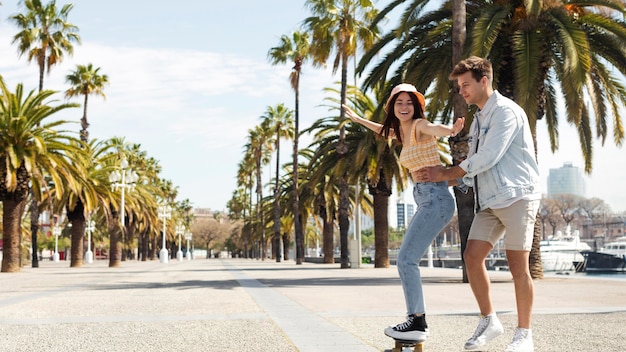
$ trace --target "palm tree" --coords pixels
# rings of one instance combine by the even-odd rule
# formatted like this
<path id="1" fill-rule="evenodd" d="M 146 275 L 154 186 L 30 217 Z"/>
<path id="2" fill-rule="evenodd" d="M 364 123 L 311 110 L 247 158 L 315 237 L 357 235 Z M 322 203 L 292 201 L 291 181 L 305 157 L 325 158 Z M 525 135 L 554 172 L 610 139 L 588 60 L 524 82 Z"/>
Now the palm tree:
<path id="1" fill-rule="evenodd" d="M 467 1 L 467 26 L 469 42 L 465 45 L 465 53 L 489 57 L 494 65 L 494 83 L 499 91 L 517 101 L 526 111 L 534 135 L 537 120 L 545 116 L 552 150 L 558 150 L 558 118 L 560 114 L 557 97 L 560 90 L 565 103 L 566 120 L 578 128 L 582 153 L 585 160 L 585 171 L 592 172 L 592 116 L 595 117 L 596 135 L 604 144 L 608 131 L 606 118 L 613 117 L 613 140 L 618 145 L 622 145 L 624 138 L 623 124 L 618 111 L 626 102 L 626 91 L 618 79 L 610 73 L 617 70 L 622 76 L 626 74 L 626 53 L 622 49 L 626 40 L 626 24 L 618 18 L 626 13 L 623 0 L 586 2 L 576 1 L 531 2 L 513 1 L 507 2 Z M 362 71 L 386 45 L 393 46 L 386 58 L 372 68 L 365 84 L 369 86 L 385 80 L 390 69 L 395 68 L 394 80 L 409 79 L 421 90 L 432 92 L 431 96 L 440 98 L 428 105 L 428 116 L 441 116 L 444 121 L 449 117 L 453 92 L 448 79 L 449 69 L 439 64 L 443 60 L 452 60 L 450 22 L 452 17 L 451 6 L 447 2 L 439 8 L 426 14 L 410 12 L 398 26 L 398 30 L 383 37 L 363 59 L 359 66 Z M 537 226 L 531 254 L 531 274 L 535 277 L 542 277 L 540 255 L 538 250 L 539 226 Z M 591 101 L 592 111 L 582 102 Z"/>
<path id="2" fill-rule="evenodd" d="M 157 228 L 152 224 L 159 224 L 158 212 L 159 206 L 159 199 L 163 199 L 164 195 L 160 193 L 159 180 L 159 174 L 161 171 L 161 167 L 156 159 L 151 157 L 144 160 L 144 164 L 137 163 L 138 169 L 142 171 L 138 184 L 142 184 L 139 193 L 148 193 L 142 198 L 150 199 L 153 206 L 143 213 L 145 216 L 143 220 L 145 223 L 145 228 L 140 234 L 141 243 L 140 250 L 142 261 L 153 260 L 156 258 L 156 242 L 159 233 L 162 227 Z"/>
<path id="3" fill-rule="evenodd" d="M 322 246 L 324 263 L 329 264 L 335 263 L 334 250 L 335 246 L 334 239 L 335 218 L 338 201 L 338 188 L 333 186 L 339 182 L 332 182 L 332 162 L 330 158 L 324 159 L 319 156 L 324 156 L 322 151 L 318 147 L 318 142 L 322 142 L 320 138 L 317 138 L 310 148 L 306 148 L 300 151 L 300 157 L 304 162 L 299 166 L 301 169 L 301 178 L 299 182 L 301 186 L 299 198 L 302 211 L 303 218 L 307 219 L 314 214 L 322 221 L 322 224 L 317 226 L 322 230 Z M 336 135 L 335 139 L 331 138 L 326 141 L 324 150 L 328 150 L 331 153 L 335 153 Z M 302 232 L 307 223 L 302 223 Z M 336 132 L 336 128 L 329 129 Z"/>
<path id="4" fill-rule="evenodd" d="M 238 164 L 237 179 L 237 185 L 244 190 L 244 196 L 240 201 L 247 201 L 243 205 L 242 213 L 243 217 L 244 225 L 242 229 L 242 237 L 245 256 L 246 258 L 250 257 L 250 250 L 252 245 L 251 238 L 251 234 L 247 231 L 251 229 L 252 213 L 252 189 L 254 184 L 253 177 L 255 166 L 254 160 L 250 152 L 246 150 L 243 160 Z M 248 216 L 246 219 L 246 209 L 248 212 Z"/>
<path id="5" fill-rule="evenodd" d="M 104 161 L 110 157 L 110 145 L 105 141 L 94 141 L 90 143 L 75 143 L 71 146 L 82 151 L 74 156 L 71 164 L 79 173 L 73 182 L 72 192 L 64 191 L 69 186 L 61 187 L 53 186 L 48 195 L 50 200 L 54 199 L 54 208 L 60 211 L 65 208 L 71 227 L 71 254 L 70 267 L 81 267 L 83 263 L 83 240 L 85 228 L 86 218 L 92 215 L 100 205 L 109 204 L 111 200 L 111 191 L 107 181 L 109 173 L 114 170 L 105 166 L 113 163 Z"/>
<path id="6" fill-rule="evenodd" d="M 347 155 L 339 155 L 336 146 L 341 137 L 338 132 L 342 123 L 336 114 L 316 120 L 305 132 L 314 132 L 314 140 L 309 149 L 314 151 L 309 158 L 308 172 L 306 176 L 316 212 L 322 220 L 323 244 L 325 263 L 334 263 L 333 247 L 334 235 L 334 226 L 341 200 L 341 178 L 352 184 L 360 181 L 361 176 L 367 174 L 371 179 L 375 178 L 368 174 L 370 164 L 367 162 L 375 163 L 368 154 L 372 153 L 371 149 L 363 139 L 369 139 L 358 126 L 352 124 L 348 125 L 348 133 L 344 138 L 344 142 L 347 148 Z M 348 189 L 348 202 L 355 198 L 366 209 L 370 206 L 368 200 L 360 195 L 349 194 L 352 190 Z M 330 103 L 328 107 L 332 110 L 338 110 L 337 98 L 326 98 Z M 379 203 L 379 211 L 387 213 L 386 204 Z M 380 242 L 384 249 L 379 251 L 383 253 L 387 251 L 386 243 Z M 328 89 L 329 92 L 339 94 L 338 90 Z M 349 217 L 351 207 L 348 207 Z M 401 168 L 397 168 L 401 174 Z M 368 137 L 374 139 L 373 135 Z"/>
<path id="7" fill-rule="evenodd" d="M 257 216 L 255 220 L 260 222 L 258 228 L 260 235 L 259 237 L 261 246 L 261 259 L 264 260 L 266 255 L 266 242 L 264 230 L 264 226 L 262 208 L 263 193 L 262 172 L 262 166 L 269 163 L 271 155 L 271 136 L 267 126 L 259 125 L 249 131 L 249 143 L 247 143 L 245 147 L 251 158 L 255 164 L 256 186 L 257 201 L 256 206 Z"/>
<path id="8" fill-rule="evenodd" d="M 352 125 L 350 129 L 350 133 L 358 143 L 353 149 L 350 159 L 353 160 L 356 175 L 367 175 L 368 191 L 373 198 L 374 206 L 373 212 L 374 218 L 375 250 L 375 268 L 389 267 L 388 246 L 389 229 L 388 220 L 388 209 L 389 197 L 392 192 L 392 180 L 395 179 L 399 192 L 402 192 L 407 181 L 407 173 L 399 162 L 400 147 L 395 140 L 386 140 L 373 132 L 359 125 Z M 349 99 L 357 111 L 368 119 L 381 123 L 384 119 L 384 115 L 381 110 L 379 101 L 384 101 L 382 96 L 378 100 L 373 100 L 355 87 L 349 87 Z M 334 93 L 337 97 L 340 93 L 335 89 L 327 89 L 328 93 Z M 337 99 L 329 98 L 329 101 L 337 101 Z"/>
<path id="9" fill-rule="evenodd" d="M 66 98 L 70 98 L 75 96 L 84 95 L 83 116 L 81 119 L 81 125 L 80 138 L 82 142 L 88 143 L 88 125 L 87 118 L 88 96 L 94 94 L 106 97 L 103 91 L 104 86 L 109 83 L 107 75 L 101 75 L 97 72 L 101 69 L 99 68 L 94 69 L 91 63 L 87 65 L 78 65 L 75 71 L 66 76 L 66 81 L 72 85 L 65 93 Z M 85 219 L 85 214 L 90 214 L 93 209 L 87 209 L 83 203 L 83 197 L 78 196 L 75 203 L 67 203 L 73 207 L 67 209 L 68 218 L 72 224 L 72 244 L 71 267 L 80 267 L 82 264 L 82 248 Z M 89 164 L 93 161 L 88 159 L 85 163 Z"/>
<path id="10" fill-rule="evenodd" d="M 107 174 L 118 167 L 120 159 L 125 158 L 134 170 L 139 171 L 137 180 L 125 194 L 124 208 L 121 207 L 121 192 L 110 192 L 111 196 L 110 201 L 105 203 L 110 235 L 110 246 L 109 267 L 116 267 L 126 260 L 128 243 L 133 243 L 136 234 L 144 237 L 137 240 L 147 246 L 150 233 L 156 238 L 161 228 L 161 221 L 158 217 L 158 208 L 160 200 L 166 199 L 168 204 L 173 205 L 176 197 L 176 191 L 170 182 L 157 178 L 161 169 L 157 162 L 148 156 L 146 152 L 140 149 L 140 145 L 129 143 L 123 138 L 116 137 L 109 140 L 110 147 L 112 151 L 106 160 L 101 160 L 102 167 L 109 170 Z M 125 215 L 124 224 L 120 220 L 120 216 L 123 211 Z M 107 180 L 102 183 L 110 187 L 110 182 Z M 175 215 L 171 217 L 172 223 L 176 223 Z M 147 257 L 147 253 L 144 249 L 143 257 Z"/>
<path id="11" fill-rule="evenodd" d="M 312 151 L 308 149 L 299 150 L 298 157 L 299 161 L 296 172 L 299 178 L 296 183 L 298 184 L 298 192 L 297 196 L 298 200 L 299 218 L 304 221 L 298 221 L 297 230 L 294 223 L 296 217 L 289 217 L 289 211 L 285 210 L 281 222 L 282 229 L 283 233 L 282 237 L 284 246 L 284 251 L 283 255 L 286 261 L 289 257 L 289 249 L 286 244 L 291 243 L 291 234 L 288 228 L 294 228 L 294 233 L 297 231 L 304 233 L 306 223 L 306 219 L 310 218 L 309 214 L 313 214 L 313 204 L 312 183 L 308 177 L 309 171 L 308 166 L 312 164 L 310 161 L 313 155 Z M 279 198 L 285 205 L 293 204 L 294 200 L 294 191 L 293 193 L 294 183 L 293 178 L 287 176 L 293 175 L 292 166 L 285 165 L 286 172 L 281 182 L 283 186 L 281 192 L 283 192 Z M 304 237 L 301 244 L 302 257 L 304 257 Z M 287 209 L 287 206 L 280 208 Z"/>
<path id="12" fill-rule="evenodd" d="M 270 49 L 268 56 L 270 57 L 272 64 L 285 63 L 289 60 L 294 63 L 290 77 L 291 86 L 295 94 L 295 118 L 294 129 L 292 173 L 293 191 L 293 199 L 292 208 L 294 220 L 294 226 L 296 242 L 296 264 L 302 264 L 304 256 L 304 236 L 300 225 L 302 220 L 299 208 L 299 203 L 298 182 L 299 178 L 298 171 L 298 164 L 299 122 L 300 111 L 299 107 L 300 77 L 303 65 L 309 57 L 310 46 L 309 33 L 296 31 L 292 35 L 292 39 L 285 35 L 281 37 L 279 46 Z"/>
<path id="13" fill-rule="evenodd" d="M 46 119 L 67 108 L 77 107 L 77 104 L 61 104 L 54 106 L 49 105 L 47 100 L 56 92 L 45 90 L 37 93 L 31 91 L 25 95 L 22 84 L 17 85 L 15 92 L 11 92 L 7 87 L 2 77 L 0 77 L 0 131 L 0 178 L 0 199 L 3 203 L 3 247 L 4 247 L 1 272 L 15 272 L 21 270 L 19 253 L 21 216 L 25 208 L 30 184 L 37 202 L 50 181 L 62 191 L 66 184 L 73 188 L 75 176 L 79 171 L 72 166 L 71 160 L 81 154 L 80 148 L 75 148 L 77 140 L 63 130 L 56 130 L 68 121 L 58 120 L 41 125 Z M 37 258 L 36 247 L 33 245 L 33 256 Z"/>
<path id="14" fill-rule="evenodd" d="M 17 25 L 20 31 L 13 38 L 12 44 L 17 43 L 19 57 L 27 53 L 28 61 L 36 61 L 39 69 L 39 91 L 43 91 L 44 71 L 50 72 L 51 67 L 58 63 L 62 62 L 64 53 L 72 55 L 73 51 L 73 43 L 80 43 L 80 38 L 78 34 L 78 28 L 67 21 L 68 14 L 73 9 L 73 4 L 66 4 L 58 11 L 55 0 L 43 6 L 40 0 L 25 0 L 21 2 L 25 7 L 26 12 L 13 15 L 9 19 Z M 32 202 L 30 207 L 31 217 L 31 233 L 33 248 L 37 248 L 37 235 L 39 227 L 39 213 L 38 204 L 34 201 L 38 196 L 32 195 Z M 33 250 L 32 267 L 38 267 L 38 258 Z"/>
<path id="15" fill-rule="evenodd" d="M 51 67 L 62 62 L 65 53 L 73 55 L 73 43 L 80 43 L 80 38 L 77 27 L 67 21 L 69 13 L 73 8 L 73 4 L 65 4 L 58 10 L 55 0 L 51 0 L 45 7 L 40 0 L 25 0 L 20 3 L 25 5 L 26 11 L 12 16 L 8 18 L 17 25 L 20 31 L 13 38 L 12 44 L 18 43 L 18 52 L 20 56 L 27 54 L 29 62 L 36 61 L 39 69 L 39 91 L 43 90 L 43 79 L 45 70 L 49 73 Z"/>
<path id="16" fill-rule="evenodd" d="M 268 123 L 268 130 L 275 130 L 274 142 L 274 146 L 276 150 L 276 161 L 275 176 L 273 220 L 274 240 L 276 261 L 280 262 L 281 253 L 280 244 L 280 217 L 281 213 L 279 199 L 280 190 L 279 186 L 280 148 L 280 139 L 283 138 L 289 139 L 294 137 L 293 121 L 292 118 L 293 111 L 289 110 L 282 102 L 274 107 L 268 105 L 266 115 L 260 116 L 264 123 Z"/>
<path id="17" fill-rule="evenodd" d="M 77 65 L 76 70 L 66 76 L 66 82 L 72 85 L 70 89 L 66 90 L 65 95 L 68 98 L 84 95 L 83 116 L 81 119 L 81 127 L 80 136 L 82 141 L 87 142 L 88 140 L 88 133 L 87 129 L 89 125 L 87 118 L 88 96 L 94 94 L 106 98 L 103 89 L 109 82 L 107 74 L 101 75 L 99 73 L 100 67 L 94 69 L 91 63 L 87 65 Z"/>
<path id="18" fill-rule="evenodd" d="M 379 12 L 370 0 L 307 0 L 306 5 L 312 10 L 312 15 L 304 21 L 305 25 L 312 34 L 312 40 L 311 53 L 314 64 L 319 65 L 325 64 L 333 50 L 335 54 L 333 62 L 333 74 L 341 67 L 341 103 L 345 104 L 346 100 L 348 61 L 350 57 L 355 56 L 358 44 L 362 45 L 365 50 L 369 49 L 377 38 L 378 28 L 370 24 Z M 346 268 L 350 267 L 348 248 L 349 210 L 348 185 L 345 174 L 339 180 L 340 195 L 339 214 L 339 220 L 341 247 L 341 267 Z M 339 157 L 344 157 L 348 152 L 345 142 L 345 131 L 342 123 L 340 127 L 340 135 L 336 149 Z M 345 111 L 340 108 L 340 122 L 345 119 Z"/>

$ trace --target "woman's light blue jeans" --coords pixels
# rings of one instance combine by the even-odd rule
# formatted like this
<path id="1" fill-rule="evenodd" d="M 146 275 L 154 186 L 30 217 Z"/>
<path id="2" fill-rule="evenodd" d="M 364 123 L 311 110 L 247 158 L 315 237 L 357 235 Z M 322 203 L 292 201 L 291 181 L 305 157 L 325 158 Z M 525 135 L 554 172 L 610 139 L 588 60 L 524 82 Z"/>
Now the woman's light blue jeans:
<path id="1" fill-rule="evenodd" d="M 419 262 L 433 240 L 450 221 L 454 215 L 455 202 L 448 188 L 447 182 L 428 183 L 415 183 L 413 191 L 414 198 L 417 208 L 406 230 L 397 260 L 397 266 L 405 296 L 408 315 L 425 313 L 425 303 L 419 266 Z"/>

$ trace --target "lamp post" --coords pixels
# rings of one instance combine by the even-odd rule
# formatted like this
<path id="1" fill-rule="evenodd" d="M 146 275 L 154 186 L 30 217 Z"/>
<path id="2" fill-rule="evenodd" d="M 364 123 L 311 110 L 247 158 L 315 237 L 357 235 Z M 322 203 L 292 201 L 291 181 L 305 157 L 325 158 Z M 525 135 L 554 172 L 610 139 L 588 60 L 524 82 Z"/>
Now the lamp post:
<path id="1" fill-rule="evenodd" d="M 52 230 L 52 232 L 55 237 L 55 251 L 53 255 L 53 261 L 55 262 L 59 262 L 58 243 L 58 237 L 61 235 L 62 231 L 61 227 L 57 224 L 55 224 Z"/>
<path id="2" fill-rule="evenodd" d="M 179 223 L 176 228 L 176 233 L 178 236 L 178 250 L 176 256 L 178 261 L 182 261 L 183 259 L 183 254 L 181 248 L 181 237 L 184 233 L 185 231 L 185 227 L 181 224 Z"/>
<path id="3" fill-rule="evenodd" d="M 109 178 L 113 190 L 121 189 L 121 201 L 120 218 L 122 233 L 122 249 L 124 244 L 125 222 L 125 190 L 127 189 L 131 190 L 135 186 L 135 182 L 138 180 L 138 176 L 135 171 L 129 169 L 129 165 L 125 157 L 122 157 L 120 164 L 121 173 L 118 169 L 110 173 Z M 122 252 L 122 258 L 124 258 L 124 254 Z"/>
<path id="4" fill-rule="evenodd" d="M 91 235 L 95 229 L 95 221 L 90 218 L 89 218 L 86 223 L 85 232 L 87 232 L 88 237 L 87 250 L 85 254 L 85 262 L 89 264 L 93 263 L 93 253 L 91 250 Z"/>
<path id="5" fill-rule="evenodd" d="M 187 250 L 186 257 L 187 255 L 187 260 L 191 260 L 191 253 L 190 242 L 192 238 L 192 234 L 190 231 L 186 231 L 185 236 L 186 241 L 187 239 Z"/>
<path id="6" fill-rule="evenodd" d="M 162 219 L 163 222 L 162 247 L 159 254 L 159 258 L 161 263 L 168 263 L 168 252 L 166 246 L 166 220 L 171 217 L 171 208 L 167 205 L 160 205 L 158 211 L 158 217 Z"/>

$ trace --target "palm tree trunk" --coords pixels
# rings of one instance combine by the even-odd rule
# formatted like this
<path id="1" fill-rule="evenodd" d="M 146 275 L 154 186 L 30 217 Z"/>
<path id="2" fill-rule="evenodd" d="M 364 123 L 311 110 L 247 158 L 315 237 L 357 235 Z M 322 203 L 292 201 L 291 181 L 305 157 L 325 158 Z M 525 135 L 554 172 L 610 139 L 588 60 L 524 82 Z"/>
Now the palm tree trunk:
<path id="1" fill-rule="evenodd" d="M 259 229 L 261 233 L 260 240 L 261 244 L 259 250 L 263 253 L 259 253 L 261 260 L 265 260 L 266 248 L 265 233 L 264 229 L 265 225 L 263 213 L 262 198 L 262 191 L 261 166 L 261 158 L 260 154 L 256 161 L 257 171 L 257 190 L 256 188 L 257 196 L 257 213 L 260 224 L 259 225 Z"/>
<path id="2" fill-rule="evenodd" d="M 3 272 L 17 272 L 21 270 L 19 258 L 20 258 L 20 250 L 19 241 L 20 237 L 21 217 L 25 205 L 27 201 L 26 198 L 19 201 L 11 198 L 3 200 L 3 213 L 2 217 L 3 221 L 3 254 L 1 270 Z M 34 253 L 37 253 L 36 248 L 34 248 Z"/>
<path id="3" fill-rule="evenodd" d="M 317 205 L 320 218 L 321 218 L 323 223 L 322 228 L 322 245 L 324 260 L 324 264 L 330 264 L 334 263 L 334 234 L 333 221 L 334 215 L 332 218 L 328 213 L 328 208 L 326 205 L 326 200 L 324 192 L 325 184 L 320 187 L 322 190 L 317 201 Z"/>
<path id="4" fill-rule="evenodd" d="M 300 225 L 299 194 L 298 182 L 299 182 L 298 152 L 299 132 L 299 72 L 296 78 L 295 91 L 295 118 L 294 135 L 292 156 L 293 158 L 292 166 L 293 194 L 292 196 L 293 200 L 292 208 L 294 220 L 294 224 L 296 247 L 296 264 L 302 264 L 304 256 L 304 245 L 303 232 Z"/>
<path id="5" fill-rule="evenodd" d="M 370 184 L 369 189 L 370 194 L 373 196 L 374 208 L 374 224 L 375 246 L 375 268 L 385 268 L 389 267 L 388 242 L 389 235 L 388 231 L 389 227 L 388 220 L 388 208 L 389 198 L 392 192 L 390 185 L 387 185 L 384 170 L 380 168 L 380 172 L 378 181 L 374 187 Z"/>
<path id="6" fill-rule="evenodd" d="M 541 255 L 540 247 L 541 237 L 541 215 L 537 213 L 537 219 L 534 226 L 534 232 L 532 246 L 530 255 L 529 260 L 529 268 L 532 279 L 539 279 L 543 278 L 543 269 Z"/>
<path id="7" fill-rule="evenodd" d="M 280 136 L 278 132 L 279 127 L 277 127 L 276 152 L 276 168 L 275 172 L 276 178 L 274 192 L 274 222 L 273 226 L 274 234 L 274 248 L 275 258 L 276 262 L 281 262 L 281 256 L 282 252 L 280 246 L 281 239 L 280 228 L 280 215 L 279 188 L 279 170 L 280 140 Z"/>
<path id="8" fill-rule="evenodd" d="M 324 263 L 328 264 L 332 264 L 335 262 L 334 253 L 334 236 L 333 221 L 328 219 L 326 214 L 323 218 L 323 243 Z"/>
<path id="9" fill-rule="evenodd" d="M 469 283 L 467 273 L 463 258 L 463 254 L 466 247 L 470 227 L 474 217 L 474 196 L 472 191 L 465 194 L 454 188 L 457 209 L 460 239 L 461 241 L 461 257 L 463 261 L 463 283 Z M 452 61 L 452 68 L 460 61 L 463 54 L 466 38 L 466 5 L 465 0 L 454 0 L 453 2 Z M 457 165 L 467 157 L 468 143 L 467 133 L 464 131 L 457 136 L 449 139 L 450 148 L 454 165 Z M 459 94 L 455 94 L 453 99 L 454 109 L 454 120 L 460 117 L 467 116 L 468 111 L 467 106 L 464 100 Z M 454 87 L 458 89 L 457 81 L 453 80 Z"/>
<path id="10" fill-rule="evenodd" d="M 72 226 L 70 231 L 71 235 L 71 247 L 70 252 L 71 254 L 70 267 L 81 267 L 83 264 L 83 236 L 85 224 L 85 220 L 76 220 L 72 222 Z"/>
<path id="11" fill-rule="evenodd" d="M 110 245 L 109 254 L 109 267 L 119 267 L 121 264 L 121 252 L 122 248 L 120 238 L 121 240 L 121 228 L 119 225 L 119 213 L 115 212 L 112 218 L 112 222 L 109 226 Z"/>
<path id="12" fill-rule="evenodd" d="M 156 259 L 157 237 L 156 235 L 150 237 L 149 240 L 151 244 L 150 249 L 149 247 L 148 255 L 151 261 Z"/>
<path id="13" fill-rule="evenodd" d="M 282 236 L 282 240 L 283 244 L 282 248 L 283 252 L 283 258 L 285 261 L 290 260 L 289 252 L 290 236 L 288 232 L 284 232 Z"/>
<path id="14" fill-rule="evenodd" d="M 350 263 L 348 241 L 348 233 L 350 221 L 349 218 L 349 206 L 350 202 L 349 197 L 349 187 L 346 179 L 347 175 L 344 173 L 341 177 L 339 187 L 339 197 L 340 195 L 338 217 L 340 233 L 341 267 L 342 268 L 350 268 Z M 346 104 L 347 86 L 347 58 L 345 54 L 342 54 L 341 87 L 341 103 Z M 337 152 L 342 159 L 347 153 L 347 147 L 345 144 L 345 129 L 343 125 L 341 125 L 339 143 L 337 147 Z M 343 121 L 345 117 L 345 112 L 343 108 L 340 108 L 340 121 Z"/>
<path id="15" fill-rule="evenodd" d="M 35 195 L 31 189 L 32 200 L 30 205 L 31 219 L 31 245 L 33 249 L 32 264 L 33 268 L 39 267 L 38 261 L 38 257 L 36 254 L 38 246 L 37 240 L 39 225 L 39 214 L 38 203 L 36 199 Z M 39 74 L 39 93 L 43 90 L 44 75 L 45 67 L 45 50 L 42 50 L 38 58 Z"/>
<path id="16" fill-rule="evenodd" d="M 388 242 L 388 228 L 389 228 L 387 211 L 388 207 L 389 196 L 378 192 L 373 196 L 374 206 L 374 224 L 375 246 L 375 268 L 385 268 L 389 267 Z"/>
<path id="17" fill-rule="evenodd" d="M 32 267 L 35 268 L 39 267 L 39 262 L 37 253 L 38 243 L 39 216 L 38 203 L 36 199 L 33 191 L 31 189 L 31 196 L 32 198 L 30 206 L 31 228 L 31 244 L 33 249 L 32 258 Z"/>
<path id="18" fill-rule="evenodd" d="M 80 137 L 81 141 L 86 142 L 88 142 L 88 130 L 89 124 L 87 121 L 87 112 L 88 98 L 88 94 L 85 94 L 84 103 L 83 116 L 81 120 L 81 126 Z"/>
<path id="19" fill-rule="evenodd" d="M 83 242 L 85 226 L 84 207 L 82 202 L 79 199 L 75 207 L 72 211 L 67 210 L 67 216 L 72 225 L 71 228 L 71 256 L 70 267 L 81 267 L 83 264 Z"/>

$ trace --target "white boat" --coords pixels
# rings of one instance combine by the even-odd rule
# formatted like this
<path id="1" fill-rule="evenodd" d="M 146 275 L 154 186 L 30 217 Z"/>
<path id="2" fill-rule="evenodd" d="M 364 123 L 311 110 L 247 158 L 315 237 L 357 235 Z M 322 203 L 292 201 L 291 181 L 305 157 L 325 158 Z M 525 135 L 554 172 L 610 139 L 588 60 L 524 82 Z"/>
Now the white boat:
<path id="1" fill-rule="evenodd" d="M 626 271 L 626 237 L 620 237 L 614 241 L 606 243 L 605 246 L 596 251 L 585 251 L 582 253 L 585 258 L 585 270 L 589 272 L 598 271 Z"/>
<path id="2" fill-rule="evenodd" d="M 540 242 L 541 258 L 544 272 L 553 271 L 566 271 L 581 270 L 575 266 L 583 264 L 585 259 L 581 253 L 581 251 L 590 251 L 591 247 L 587 243 L 580 241 L 577 230 L 574 235 L 562 237 L 558 236 L 554 239 L 544 240 Z"/>

